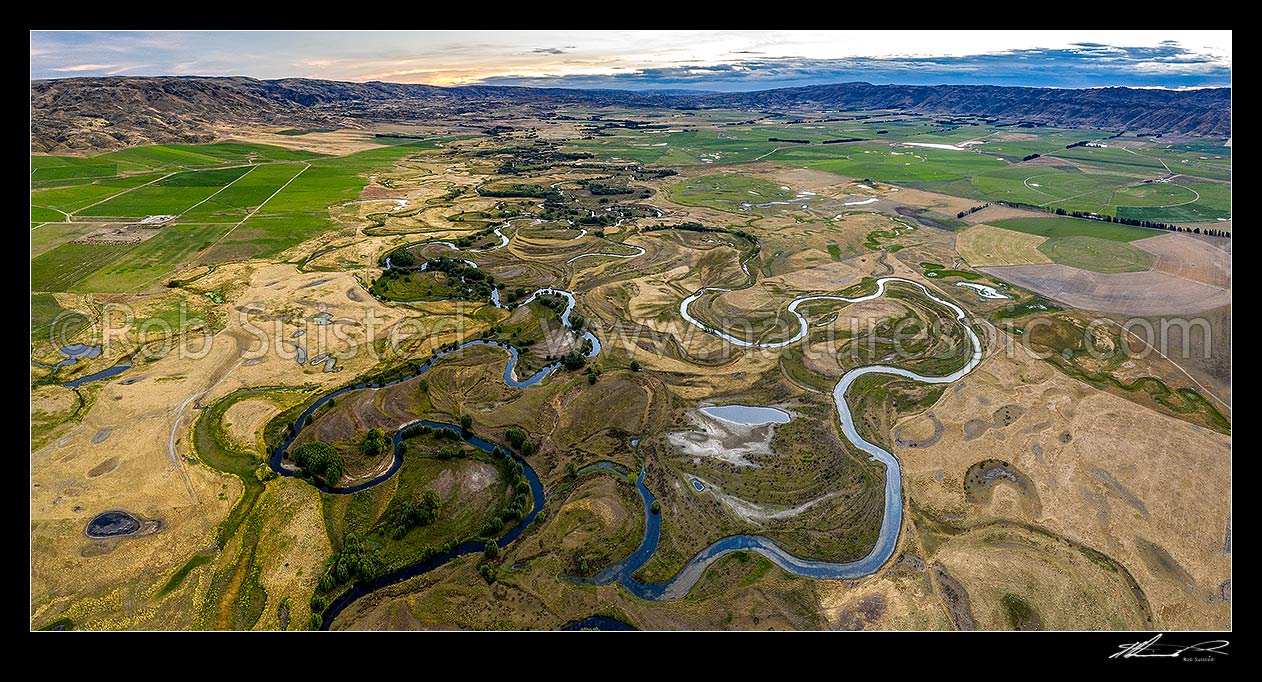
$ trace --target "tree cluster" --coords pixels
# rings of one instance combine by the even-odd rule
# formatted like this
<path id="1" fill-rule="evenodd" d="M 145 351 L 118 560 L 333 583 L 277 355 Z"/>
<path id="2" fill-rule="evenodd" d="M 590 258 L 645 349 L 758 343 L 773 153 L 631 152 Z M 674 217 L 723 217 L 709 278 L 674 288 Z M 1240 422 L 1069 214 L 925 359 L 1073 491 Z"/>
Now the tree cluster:
<path id="1" fill-rule="evenodd" d="M 529 433 L 522 429 L 515 427 L 510 427 L 506 433 L 506 437 L 512 447 L 516 449 L 525 456 L 533 454 L 536 448 L 533 442 L 530 440 Z"/>
<path id="2" fill-rule="evenodd" d="M 432 524 L 438 518 L 440 506 L 440 499 L 435 491 L 426 489 L 419 500 L 406 502 L 396 506 L 387 512 L 385 524 L 395 539 L 402 539 L 411 528 Z"/>
<path id="3" fill-rule="evenodd" d="M 369 456 L 377 456 L 387 451 L 390 446 L 390 440 L 381 427 L 372 427 L 363 437 L 359 445 L 361 452 Z"/>
<path id="4" fill-rule="evenodd" d="M 315 441 L 303 445 L 295 449 L 292 456 L 293 461 L 307 473 L 322 478 L 330 485 L 335 485 L 341 478 L 345 470 L 345 461 L 339 452 L 331 445 L 322 442 Z"/>

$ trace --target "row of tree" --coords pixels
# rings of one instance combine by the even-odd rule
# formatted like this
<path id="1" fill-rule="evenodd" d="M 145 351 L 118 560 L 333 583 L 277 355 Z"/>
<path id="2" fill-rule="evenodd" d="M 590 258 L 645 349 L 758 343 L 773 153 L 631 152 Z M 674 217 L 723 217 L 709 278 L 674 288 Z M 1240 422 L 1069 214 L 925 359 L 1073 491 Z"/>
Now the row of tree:
<path id="1" fill-rule="evenodd" d="M 978 206 L 974 206 L 965 211 L 957 212 L 957 218 L 962 218 L 968 215 L 976 212 L 985 208 L 990 205 L 988 204 Z"/>
<path id="2" fill-rule="evenodd" d="M 1052 209 L 1042 206 L 1007 200 L 995 202 L 1007 206 L 1037 211 L 1048 212 L 1058 215 L 1103 222 L 1107 222 L 1168 231 L 1212 236 L 1230 239 L 1232 232 L 1213 228 L 1187 227 L 1155 221 L 1104 215 L 1089 212 L 1075 211 L 1068 211 L 1063 208 Z"/>

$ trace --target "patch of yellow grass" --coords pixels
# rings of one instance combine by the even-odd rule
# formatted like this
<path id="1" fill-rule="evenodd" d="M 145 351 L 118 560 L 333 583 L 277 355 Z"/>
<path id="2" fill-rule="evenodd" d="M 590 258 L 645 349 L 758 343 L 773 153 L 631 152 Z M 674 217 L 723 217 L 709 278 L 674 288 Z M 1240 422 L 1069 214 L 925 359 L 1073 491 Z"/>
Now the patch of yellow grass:
<path id="1" fill-rule="evenodd" d="M 1045 237 L 1023 233 L 985 225 L 977 225 L 959 233 L 956 239 L 956 250 L 972 267 L 1052 263 L 1051 259 L 1037 249 L 1045 241 Z"/>

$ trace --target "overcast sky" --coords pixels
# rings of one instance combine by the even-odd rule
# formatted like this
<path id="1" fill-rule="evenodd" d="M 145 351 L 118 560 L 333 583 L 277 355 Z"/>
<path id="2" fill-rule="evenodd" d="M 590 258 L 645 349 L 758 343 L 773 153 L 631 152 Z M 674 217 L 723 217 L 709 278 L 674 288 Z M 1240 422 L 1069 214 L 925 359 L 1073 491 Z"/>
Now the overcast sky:
<path id="1" fill-rule="evenodd" d="M 1231 85 L 1231 31 L 1081 31 L 453 31 L 69 32 L 31 32 L 31 79 L 116 75 L 242 75 L 266 79 L 296 77 L 357 81 L 373 80 L 441 85 L 492 84 L 598 88 L 744 90 L 860 80 L 875 83 L 935 84 L 954 83 L 1068 87 L 1129 86 L 1178 88 Z"/>

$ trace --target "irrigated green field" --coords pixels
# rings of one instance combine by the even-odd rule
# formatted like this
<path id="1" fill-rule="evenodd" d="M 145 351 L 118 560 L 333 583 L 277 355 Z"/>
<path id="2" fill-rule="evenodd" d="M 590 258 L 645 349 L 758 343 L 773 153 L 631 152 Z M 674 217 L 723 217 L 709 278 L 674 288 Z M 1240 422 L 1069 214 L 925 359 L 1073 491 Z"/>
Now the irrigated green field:
<path id="1" fill-rule="evenodd" d="M 73 338 L 75 334 L 89 324 L 90 320 L 82 314 L 63 308 L 56 300 L 52 294 L 33 294 L 30 299 L 31 305 L 31 338 L 36 338 L 48 333 L 55 334 L 62 338 Z"/>
<path id="2" fill-rule="evenodd" d="M 142 218 L 149 215 L 179 215 L 202 202 L 249 171 L 248 166 L 235 168 L 201 171 L 192 171 L 174 174 L 152 183 L 115 196 L 95 205 L 77 211 L 75 215 L 88 216 L 101 216 L 125 218 Z"/>
<path id="3" fill-rule="evenodd" d="M 74 290 L 83 292 L 117 292 L 136 291 L 157 284 L 177 267 L 208 248 L 210 244 L 223 235 L 231 226 L 220 224 L 175 224 L 164 228 L 158 235 L 138 245 L 125 247 L 127 251 L 107 264 L 103 264 L 82 281 Z M 94 244 L 85 248 L 101 248 Z"/>
<path id="4" fill-rule="evenodd" d="M 1077 236 L 1051 238 L 1037 248 L 1055 262 L 1101 273 L 1142 272 L 1151 268 L 1153 261 L 1153 255 L 1124 242 L 1095 237 Z"/>
<path id="5" fill-rule="evenodd" d="M 896 184 L 956 180 L 1004 167 L 1005 163 L 994 157 L 974 152 L 915 147 L 866 145 L 837 145 L 825 148 L 788 149 L 771 156 L 772 160 L 796 163 L 808 167 L 857 178 L 868 178 Z"/>
<path id="6" fill-rule="evenodd" d="M 33 291 L 134 292 L 157 285 L 174 271 L 195 260 L 204 264 L 274 255 L 333 226 L 327 207 L 356 197 L 367 181 L 367 172 L 390 169 L 397 160 L 422 149 L 433 148 L 432 141 L 404 140 L 397 144 L 336 157 L 255 144 L 161 145 L 133 148 L 86 159 L 32 155 L 32 259 Z M 152 215 L 176 215 L 156 236 L 136 244 L 69 244 L 92 230 L 82 222 L 133 223 Z"/>
<path id="7" fill-rule="evenodd" d="M 31 292 L 56 292 L 67 291 L 100 268 L 119 259 L 131 249 L 131 245 L 113 245 L 64 244 L 31 260 Z"/>
<path id="8" fill-rule="evenodd" d="M 67 214 L 74 214 L 83 209 L 131 191 L 136 188 L 161 179 L 164 174 L 154 173 L 141 173 L 133 175 L 104 178 L 95 180 L 90 184 L 82 184 L 35 190 L 31 195 L 33 222 L 38 222 L 44 217 L 54 221 L 67 221 Z"/>
<path id="9" fill-rule="evenodd" d="M 991 225 L 1007 229 L 1051 238 L 1066 237 L 1087 237 L 1124 242 L 1155 236 L 1162 233 L 1151 229 L 1094 220 L 1055 216 L 1030 218 L 1016 218 L 991 221 Z"/>
<path id="10" fill-rule="evenodd" d="M 1155 139 L 1112 138 L 1113 132 L 944 123 L 924 117 L 889 114 L 836 122 L 794 122 L 786 116 L 766 115 L 733 121 L 733 112 L 700 112 L 683 121 L 673 121 L 664 129 L 605 129 L 600 136 L 569 142 L 571 149 L 591 152 L 601 157 L 664 165 L 719 165 L 771 161 L 832 172 L 844 176 L 903 185 L 985 201 L 999 201 L 1169 223 L 1213 221 L 1230 218 L 1231 151 L 1219 141 L 1167 145 Z M 1070 146 L 1084 141 L 1105 146 Z M 944 145 L 956 148 L 925 147 L 920 145 Z M 1045 160 L 1025 160 L 1037 155 Z"/>
<path id="11" fill-rule="evenodd" d="M 252 209 L 262 204 L 281 186 L 302 171 L 304 166 L 298 163 L 278 163 L 269 165 L 258 166 L 250 169 L 230 186 L 189 211 L 183 213 L 182 218 L 189 221 L 206 222 L 238 222 L 247 217 Z"/>

